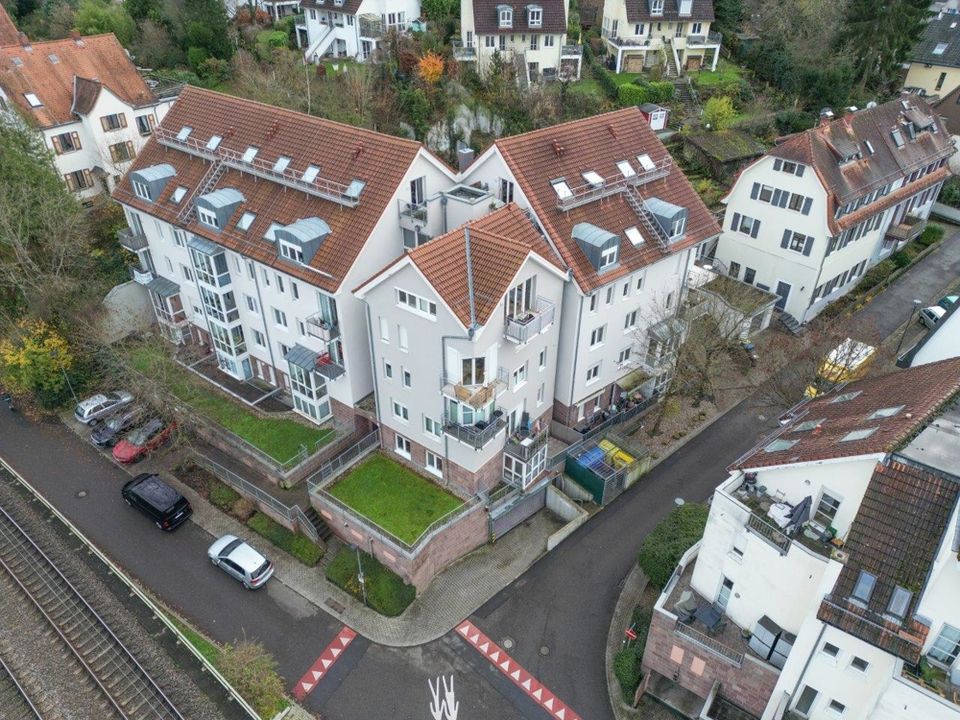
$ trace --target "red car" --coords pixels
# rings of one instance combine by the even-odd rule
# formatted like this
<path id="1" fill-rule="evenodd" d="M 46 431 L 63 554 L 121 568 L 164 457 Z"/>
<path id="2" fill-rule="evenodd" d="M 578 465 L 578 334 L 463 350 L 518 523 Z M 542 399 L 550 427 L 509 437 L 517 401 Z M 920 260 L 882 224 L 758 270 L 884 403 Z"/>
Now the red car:
<path id="1" fill-rule="evenodd" d="M 174 422 L 168 425 L 158 418 L 153 418 L 131 432 L 122 440 L 115 445 L 112 452 L 115 460 L 121 463 L 133 463 L 140 460 L 149 453 L 161 446 L 169 440 L 176 426 Z"/>

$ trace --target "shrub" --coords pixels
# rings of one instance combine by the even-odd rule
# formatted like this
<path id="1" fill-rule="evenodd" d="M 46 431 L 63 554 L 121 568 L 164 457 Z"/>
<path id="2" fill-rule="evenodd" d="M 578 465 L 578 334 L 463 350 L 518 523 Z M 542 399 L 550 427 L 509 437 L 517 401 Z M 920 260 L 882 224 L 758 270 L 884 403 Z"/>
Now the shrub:
<path id="1" fill-rule="evenodd" d="M 245 497 L 241 497 L 232 504 L 231 511 L 232 515 L 242 522 L 249 520 L 256 511 L 256 505 L 253 500 Z"/>
<path id="2" fill-rule="evenodd" d="M 675 88 L 672 82 L 668 81 L 653 81 L 649 83 L 653 97 L 652 102 L 661 104 L 666 103 L 673 99 Z"/>
<path id="3" fill-rule="evenodd" d="M 387 616 L 398 616 L 412 603 L 416 595 L 416 589 L 368 554 L 361 552 L 360 556 L 365 579 L 367 602 L 371 608 Z M 357 558 L 356 551 L 344 547 L 331 562 L 326 569 L 326 578 L 361 601 L 364 593 L 357 580 Z"/>
<path id="4" fill-rule="evenodd" d="M 618 99 L 621 105 L 625 106 L 636 105 L 640 105 L 647 102 L 651 102 L 651 92 L 649 86 L 631 83 L 625 83 L 617 88 Z"/>
<path id="5" fill-rule="evenodd" d="M 272 717 L 286 705 L 284 683 L 277 671 L 277 663 L 259 642 L 245 640 L 227 645 L 221 653 L 219 669 L 223 675 L 247 701 L 251 703 L 262 717 Z"/>
<path id="6" fill-rule="evenodd" d="M 610 72 L 598 64 L 595 64 L 592 69 L 592 73 L 603 91 L 611 100 L 617 100 L 619 97 L 619 88 L 617 84 L 611 76 Z"/>
<path id="7" fill-rule="evenodd" d="M 804 131 L 813 127 L 815 122 L 813 114 L 796 110 L 786 110 L 777 113 L 775 117 L 777 128 L 782 134 L 790 134 Z"/>
<path id="8" fill-rule="evenodd" d="M 890 256 L 889 260 L 892 261 L 896 268 L 905 268 L 911 264 L 912 260 L 909 254 L 905 251 L 898 251 Z"/>
<path id="9" fill-rule="evenodd" d="M 708 506 L 697 503 L 688 503 L 675 509 L 654 528 L 641 545 L 638 555 L 638 565 L 655 587 L 661 589 L 666 585 L 684 552 L 702 537 L 708 513 Z"/>
<path id="10" fill-rule="evenodd" d="M 614 673 L 618 680 L 623 694 L 624 701 L 632 705 L 635 693 L 642 677 L 641 666 L 641 659 L 637 657 L 633 647 L 625 647 L 618 651 L 614 659 Z"/>
<path id="11" fill-rule="evenodd" d="M 209 495 L 210 502 L 225 512 L 229 513 L 236 501 L 240 499 L 240 495 L 230 487 L 221 482 L 215 482 L 210 484 Z"/>
<path id="12" fill-rule="evenodd" d="M 939 196 L 938 201 L 951 207 L 960 208 L 960 178 L 952 177 L 944 184 Z"/>
<path id="13" fill-rule="evenodd" d="M 925 248 L 940 241 L 944 235 L 944 230 L 943 226 L 936 224 L 928 224 L 927 226 L 914 243 L 922 248 Z"/>
<path id="14" fill-rule="evenodd" d="M 290 554 L 307 566 L 314 566 L 324 557 L 324 550 L 309 539 L 290 530 L 263 513 L 256 513 L 247 521 L 247 526 L 272 543 Z"/>
<path id="15" fill-rule="evenodd" d="M 865 292 L 871 290 L 879 284 L 896 269 L 895 264 L 888 258 L 867 271 L 857 287 L 857 291 Z"/>
<path id="16" fill-rule="evenodd" d="M 736 117 L 736 112 L 733 106 L 732 100 L 728 97 L 722 96 L 716 96 L 709 99 L 705 104 L 702 117 L 703 124 L 711 130 L 716 131 L 721 131 L 729 128 L 732 124 Z"/>

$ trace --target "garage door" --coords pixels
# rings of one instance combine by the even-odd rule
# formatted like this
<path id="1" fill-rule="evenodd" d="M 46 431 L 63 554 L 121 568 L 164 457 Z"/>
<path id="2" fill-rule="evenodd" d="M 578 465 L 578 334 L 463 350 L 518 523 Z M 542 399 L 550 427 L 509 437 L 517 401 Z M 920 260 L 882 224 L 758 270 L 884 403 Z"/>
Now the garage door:
<path id="1" fill-rule="evenodd" d="M 634 54 L 625 56 L 623 64 L 623 72 L 634 73 L 642 72 L 644 65 L 644 53 Z"/>

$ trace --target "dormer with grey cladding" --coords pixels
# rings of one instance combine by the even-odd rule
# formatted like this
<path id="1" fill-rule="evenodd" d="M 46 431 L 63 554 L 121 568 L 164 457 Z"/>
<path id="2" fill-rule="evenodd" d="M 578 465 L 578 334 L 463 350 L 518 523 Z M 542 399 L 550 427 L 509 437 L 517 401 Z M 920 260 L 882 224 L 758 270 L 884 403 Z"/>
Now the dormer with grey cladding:
<path id="1" fill-rule="evenodd" d="M 324 241 L 330 235 L 330 228 L 324 220 L 316 216 L 299 219 L 290 225 L 277 227 L 274 232 L 274 237 L 277 244 L 278 256 L 286 260 L 301 264 L 309 264 Z"/>
<path id="2" fill-rule="evenodd" d="M 651 214 L 670 243 L 675 243 L 685 237 L 688 214 L 688 209 L 654 197 L 644 199 L 644 207 Z"/>
<path id="3" fill-rule="evenodd" d="M 130 179 L 135 193 L 139 198 L 153 202 L 160 196 L 169 180 L 177 174 L 175 170 L 170 164 L 162 163 L 130 172 Z"/>
<path id="4" fill-rule="evenodd" d="M 203 195 L 196 199 L 195 204 L 199 221 L 205 225 L 218 230 L 225 228 L 230 218 L 245 200 L 244 196 L 237 190 L 233 188 L 222 188 Z"/>
<path id="5" fill-rule="evenodd" d="M 619 266 L 619 248 L 620 240 L 619 236 L 590 223 L 581 222 L 575 225 L 572 230 L 572 236 L 598 273 L 604 272 Z"/>

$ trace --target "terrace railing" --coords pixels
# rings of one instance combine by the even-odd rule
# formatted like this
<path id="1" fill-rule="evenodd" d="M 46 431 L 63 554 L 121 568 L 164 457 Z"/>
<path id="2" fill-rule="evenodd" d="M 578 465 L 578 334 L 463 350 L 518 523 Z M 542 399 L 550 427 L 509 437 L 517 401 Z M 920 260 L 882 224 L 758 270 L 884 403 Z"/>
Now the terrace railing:
<path id="1" fill-rule="evenodd" d="M 306 481 L 309 491 L 312 493 L 327 486 L 347 469 L 374 450 L 380 447 L 380 432 L 378 427 L 366 435 L 354 444 L 333 458 L 321 467 L 312 475 Z"/>
<path id="2" fill-rule="evenodd" d="M 779 551 L 781 555 L 786 555 L 792 543 L 791 538 L 774 526 L 764 520 L 752 512 L 748 517 L 747 522 L 747 529 L 760 537 Z"/>
<path id="3" fill-rule="evenodd" d="M 678 620 L 674 629 L 675 633 L 682 636 L 712 653 L 730 662 L 738 667 L 742 665 L 744 657 L 742 653 L 732 649 L 716 639 L 708 635 L 697 630 L 689 625 L 683 623 Z"/>
<path id="4" fill-rule="evenodd" d="M 506 339 L 523 344 L 554 322 L 555 314 L 555 304 L 543 297 L 538 297 L 530 309 L 524 313 L 520 313 L 506 317 L 504 327 L 504 334 Z"/>
<path id="5" fill-rule="evenodd" d="M 585 204 L 614 195 L 667 176 L 671 171 L 673 163 L 672 157 L 668 154 L 655 162 L 651 161 L 652 166 L 648 169 L 640 168 L 639 172 L 629 177 L 618 175 L 603 179 L 599 184 L 585 183 L 571 188 L 571 195 L 557 200 L 557 208 L 563 212 Z"/>
<path id="6" fill-rule="evenodd" d="M 136 252 L 148 247 L 148 242 L 146 236 L 141 233 L 137 233 L 132 229 L 128 227 L 122 229 L 117 232 L 117 236 L 120 246 L 132 252 Z"/>
<path id="7" fill-rule="evenodd" d="M 485 446 L 506 427 L 506 417 L 501 410 L 501 415 L 494 417 L 489 421 L 472 425 L 461 425 L 458 420 L 445 414 L 443 418 L 444 431 L 458 440 L 469 444 L 478 450 Z"/>

